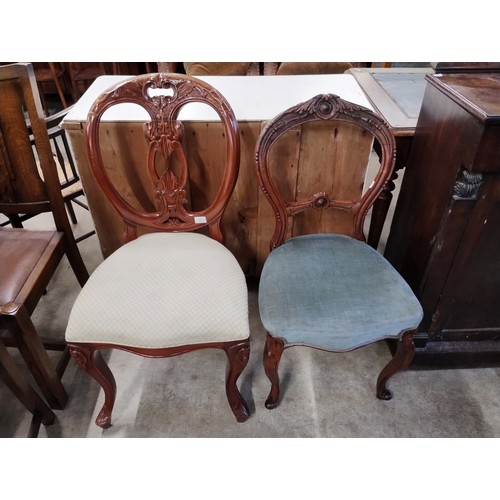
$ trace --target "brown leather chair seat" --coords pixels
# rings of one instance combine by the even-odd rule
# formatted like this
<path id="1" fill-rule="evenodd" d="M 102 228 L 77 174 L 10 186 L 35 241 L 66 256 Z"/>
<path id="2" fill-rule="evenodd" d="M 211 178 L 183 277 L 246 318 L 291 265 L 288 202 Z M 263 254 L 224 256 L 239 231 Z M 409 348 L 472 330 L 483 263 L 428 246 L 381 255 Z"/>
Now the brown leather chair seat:
<path id="1" fill-rule="evenodd" d="M 24 295 L 23 290 L 30 277 L 39 266 L 41 261 L 46 261 L 55 251 L 63 253 L 62 242 L 63 234 L 55 231 L 33 231 L 27 232 L 22 229 L 6 229 L 0 229 L 0 255 L 2 255 L 2 271 L 0 275 L 0 308 L 12 302 L 17 303 L 19 295 Z"/>

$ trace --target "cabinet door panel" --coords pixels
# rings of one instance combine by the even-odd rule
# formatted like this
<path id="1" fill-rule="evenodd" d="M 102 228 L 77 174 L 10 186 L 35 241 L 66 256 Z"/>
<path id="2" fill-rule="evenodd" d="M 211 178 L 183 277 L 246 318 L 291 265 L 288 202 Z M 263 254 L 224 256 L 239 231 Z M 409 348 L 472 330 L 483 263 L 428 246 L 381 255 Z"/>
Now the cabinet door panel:
<path id="1" fill-rule="evenodd" d="M 485 174 L 479 198 L 474 205 L 474 209 L 467 221 L 452 267 L 437 310 L 436 328 L 442 328 L 444 339 L 472 340 L 479 335 L 483 338 L 493 339 L 500 338 L 500 174 Z M 443 320 L 439 321 L 440 316 Z"/>

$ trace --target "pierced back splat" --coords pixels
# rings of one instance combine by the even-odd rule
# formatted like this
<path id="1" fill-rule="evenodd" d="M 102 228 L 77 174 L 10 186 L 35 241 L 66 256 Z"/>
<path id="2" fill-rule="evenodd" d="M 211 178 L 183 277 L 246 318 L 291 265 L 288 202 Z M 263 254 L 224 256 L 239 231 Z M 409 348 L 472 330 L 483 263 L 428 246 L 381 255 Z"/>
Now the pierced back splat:
<path id="1" fill-rule="evenodd" d="M 240 148 L 237 123 L 233 113 L 224 97 L 215 89 L 203 81 L 176 74 L 157 73 L 142 76 L 121 83 L 110 89 L 95 102 L 90 112 L 87 124 L 88 148 L 90 163 L 97 181 L 126 224 L 126 240 L 129 241 L 137 236 L 137 227 L 155 231 L 193 231 L 208 225 L 210 235 L 219 241 L 223 240 L 220 221 L 235 185 L 238 171 Z M 146 167 L 151 183 L 151 198 L 154 202 L 155 210 L 149 211 L 132 206 L 123 195 L 116 190 L 108 174 L 101 155 L 99 129 L 104 112 L 113 106 L 125 103 L 137 104 L 147 111 L 151 121 L 146 124 L 145 133 L 148 142 Z M 214 109 L 220 118 L 226 143 L 224 171 L 218 192 L 208 206 L 198 211 L 192 211 L 189 206 L 189 168 L 182 142 L 182 123 L 177 119 L 181 108 L 189 103 L 203 103 Z"/>

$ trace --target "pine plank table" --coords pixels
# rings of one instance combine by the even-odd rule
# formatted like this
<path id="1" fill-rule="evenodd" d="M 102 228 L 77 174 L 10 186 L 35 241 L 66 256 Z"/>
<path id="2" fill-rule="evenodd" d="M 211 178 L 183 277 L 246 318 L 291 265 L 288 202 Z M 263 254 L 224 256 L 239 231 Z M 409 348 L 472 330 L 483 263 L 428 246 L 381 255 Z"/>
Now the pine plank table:
<path id="1" fill-rule="evenodd" d="M 261 128 L 265 122 L 289 107 L 321 93 L 334 93 L 345 99 L 372 109 L 371 103 L 352 74 L 337 74 L 333 75 L 267 76 L 208 76 L 200 78 L 218 89 L 226 98 L 233 109 L 239 124 L 241 141 L 241 155 L 240 172 L 231 202 L 224 216 L 223 225 L 226 235 L 226 245 L 235 255 L 247 276 L 258 276 L 269 251 L 269 243 L 274 225 L 274 217 L 267 202 L 258 187 L 254 169 L 254 150 Z M 64 119 L 62 125 L 68 135 L 88 201 L 104 258 L 123 244 L 123 227 L 118 216 L 96 184 L 90 170 L 86 151 L 85 128 L 87 114 L 95 99 L 107 88 L 129 77 L 122 76 L 104 76 L 97 78 Z M 128 162 L 138 162 L 145 158 L 145 140 L 142 126 L 148 117 L 144 110 L 134 105 L 123 105 L 111 109 L 104 118 L 106 131 L 112 138 L 119 140 L 120 148 L 102 151 L 104 161 L 112 168 Z M 225 152 L 219 147 L 221 130 L 218 118 L 213 110 L 202 105 L 192 104 L 182 110 L 178 118 L 183 122 L 188 161 L 200 161 L 199 156 L 206 155 L 205 166 L 215 171 Z M 301 181 L 300 168 L 301 158 L 296 157 L 290 164 L 296 167 L 291 175 L 291 180 L 299 190 Z M 199 200 L 208 195 L 203 189 L 207 186 L 201 181 L 192 185 L 191 196 Z M 133 184 L 126 177 L 126 172 L 123 176 L 123 189 L 134 190 Z M 308 152 L 297 147 L 297 155 L 313 154 L 321 161 L 320 152 Z M 321 130 L 314 145 L 321 144 Z"/>

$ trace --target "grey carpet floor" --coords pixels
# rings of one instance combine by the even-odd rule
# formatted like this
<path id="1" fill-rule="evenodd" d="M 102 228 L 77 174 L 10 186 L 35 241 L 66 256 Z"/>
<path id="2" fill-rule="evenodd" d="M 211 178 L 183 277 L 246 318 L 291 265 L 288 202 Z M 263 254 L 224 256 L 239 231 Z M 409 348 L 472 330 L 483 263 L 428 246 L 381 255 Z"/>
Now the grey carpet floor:
<path id="1" fill-rule="evenodd" d="M 57 418 L 54 424 L 40 429 L 39 438 L 127 437 L 156 438 L 162 437 L 235 438 L 477 438 L 500 436 L 500 368 L 429 370 L 411 369 L 394 377 L 389 384 L 395 395 L 391 401 L 380 401 L 375 396 L 375 382 L 379 372 L 391 356 L 384 341 L 349 353 L 336 354 L 298 347 L 286 349 L 281 362 L 282 395 L 280 404 L 275 410 L 268 410 L 263 406 L 270 387 L 261 362 L 265 334 L 257 310 L 257 289 L 255 283 L 249 283 L 249 295 L 252 345 L 250 360 L 239 381 L 240 389 L 250 406 L 251 416 L 246 423 L 237 423 L 229 408 L 224 391 L 225 353 L 217 350 L 205 350 L 165 359 L 149 359 L 118 351 L 105 353 L 117 381 L 118 391 L 112 426 L 104 431 L 93 423 L 104 399 L 99 386 L 71 360 L 62 379 L 69 394 L 69 403 L 63 411 L 56 411 Z M 79 286 L 67 262 L 63 261 L 33 317 L 41 336 L 63 338 L 65 325 Z M 25 437 L 32 417 L 2 384 L 0 388 L 0 437 Z M 96 235 L 78 243 L 84 259 L 91 273 L 102 259 Z M 92 224 L 87 212 L 82 210 L 74 232 L 78 234 L 87 231 Z M 51 353 L 55 360 L 60 353 Z"/>

